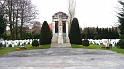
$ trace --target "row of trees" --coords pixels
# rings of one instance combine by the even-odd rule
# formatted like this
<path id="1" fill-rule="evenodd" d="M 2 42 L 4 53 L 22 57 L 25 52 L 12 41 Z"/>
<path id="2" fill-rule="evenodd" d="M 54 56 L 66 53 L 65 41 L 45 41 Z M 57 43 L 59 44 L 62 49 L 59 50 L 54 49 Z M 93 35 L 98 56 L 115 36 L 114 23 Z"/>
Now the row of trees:
<path id="1" fill-rule="evenodd" d="M 119 37 L 118 28 L 117 27 L 109 28 L 100 28 L 96 27 L 98 28 L 92 27 L 87 27 L 89 28 L 84 28 L 82 32 L 82 38 L 85 39 L 118 39 Z"/>
<path id="2" fill-rule="evenodd" d="M 0 7 L 3 9 L 1 9 L 3 13 L 1 13 L 2 16 L 3 14 L 2 19 L 6 19 L 4 21 L 6 20 L 6 22 L 1 22 L 0 20 L 1 23 L 0 24 L 5 23 L 5 25 L 3 24 L 5 26 L 9 26 L 10 30 L 10 35 L 11 39 L 17 39 L 21 38 L 22 40 L 23 36 L 23 32 L 24 34 L 23 29 L 23 27 L 28 24 L 29 24 L 31 20 L 35 19 L 36 17 L 37 12 L 35 8 L 32 4 L 31 0 L 5 0 L 1 1 L 1 6 Z"/>

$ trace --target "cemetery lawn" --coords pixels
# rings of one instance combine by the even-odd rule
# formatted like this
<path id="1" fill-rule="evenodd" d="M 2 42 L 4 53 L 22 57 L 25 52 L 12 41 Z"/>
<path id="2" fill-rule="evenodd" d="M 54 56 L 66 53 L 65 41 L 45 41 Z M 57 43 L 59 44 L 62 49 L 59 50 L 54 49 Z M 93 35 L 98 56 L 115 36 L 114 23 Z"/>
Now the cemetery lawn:
<path id="1" fill-rule="evenodd" d="M 0 56 L 1 56 L 5 54 L 15 51 L 17 50 L 15 49 L 20 47 L 7 47 L 5 48 L 0 48 Z M 41 49 L 46 49 L 50 48 L 50 45 L 41 45 L 37 47 L 32 47 L 32 45 L 27 45 L 25 46 L 26 50 Z"/>
<path id="2" fill-rule="evenodd" d="M 73 48 L 85 48 L 85 47 L 81 45 L 77 45 L 73 44 L 70 46 Z"/>
<path id="3" fill-rule="evenodd" d="M 101 46 L 100 45 L 96 45 L 92 44 L 90 46 L 86 47 L 82 45 L 78 45 L 72 44 L 72 46 L 71 44 L 72 48 L 82 48 L 95 49 L 101 49 Z"/>
<path id="4" fill-rule="evenodd" d="M 83 48 L 92 49 L 96 49 L 107 50 L 111 50 L 115 52 L 124 54 L 124 49 L 119 49 L 121 48 L 114 47 L 111 49 L 107 49 L 101 48 L 101 46 L 100 45 L 96 45 L 92 44 L 90 46 L 86 47 L 82 45 L 78 45 L 72 44 L 72 48 Z"/>
<path id="5" fill-rule="evenodd" d="M 16 51 L 14 50 L 17 48 L 11 48 L 7 47 L 5 48 L 0 48 L 0 56 L 1 56 L 10 52 Z"/>
<path id="6" fill-rule="evenodd" d="M 115 52 L 124 54 L 124 49 L 120 49 L 120 48 L 115 47 L 111 49 L 113 50 L 111 51 L 115 51 Z"/>
<path id="7" fill-rule="evenodd" d="M 48 45 L 41 45 L 37 47 L 33 47 L 32 45 L 28 45 L 24 46 L 28 49 L 26 50 L 38 49 L 46 49 L 50 48 L 50 47 L 49 43 Z"/>

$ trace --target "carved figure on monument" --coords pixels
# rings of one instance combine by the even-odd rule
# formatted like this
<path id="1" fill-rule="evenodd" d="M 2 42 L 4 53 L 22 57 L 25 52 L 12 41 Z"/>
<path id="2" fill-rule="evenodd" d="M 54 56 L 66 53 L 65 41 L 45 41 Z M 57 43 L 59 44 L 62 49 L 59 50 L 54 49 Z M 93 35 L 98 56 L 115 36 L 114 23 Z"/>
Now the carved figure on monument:
<path id="1" fill-rule="evenodd" d="M 58 44 L 63 44 L 63 26 L 62 21 L 60 15 L 59 17 L 59 22 L 58 27 L 59 27 L 58 31 L 59 29 L 58 34 Z"/>

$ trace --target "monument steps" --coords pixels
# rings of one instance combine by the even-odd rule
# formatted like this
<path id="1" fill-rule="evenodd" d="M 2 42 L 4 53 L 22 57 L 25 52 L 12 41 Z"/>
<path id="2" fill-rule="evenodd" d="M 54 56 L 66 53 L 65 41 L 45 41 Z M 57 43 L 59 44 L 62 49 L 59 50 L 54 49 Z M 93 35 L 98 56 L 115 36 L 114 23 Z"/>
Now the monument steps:
<path id="1" fill-rule="evenodd" d="M 71 48 L 71 44 L 69 43 L 57 44 L 59 43 L 52 43 L 51 46 L 53 48 Z"/>

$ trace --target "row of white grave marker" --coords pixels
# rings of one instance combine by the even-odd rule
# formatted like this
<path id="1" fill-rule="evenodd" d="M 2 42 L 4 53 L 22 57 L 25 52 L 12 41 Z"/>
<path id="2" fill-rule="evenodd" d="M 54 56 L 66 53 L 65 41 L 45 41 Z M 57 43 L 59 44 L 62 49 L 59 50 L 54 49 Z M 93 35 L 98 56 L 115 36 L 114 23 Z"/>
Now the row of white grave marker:
<path id="1" fill-rule="evenodd" d="M 0 43 L 3 43 L 1 44 L 6 45 L 6 47 L 9 47 L 10 43 L 12 46 L 13 47 L 20 45 L 18 46 L 24 46 L 24 44 L 29 44 L 27 43 L 32 44 L 32 42 L 34 39 L 32 40 L 33 39 L 21 40 L 2 40 L 1 38 Z M 39 40 L 39 39 L 35 39 L 36 40 L 40 41 Z"/>
<path id="2" fill-rule="evenodd" d="M 24 46 L 24 44 L 26 44 L 30 43 L 31 44 L 34 39 L 32 40 L 33 39 L 21 40 L 2 40 L 1 38 L 0 43 L 7 45 L 5 46 L 8 47 L 11 43 L 12 47 L 18 46 L 16 45 Z M 99 40 L 87 39 L 91 42 L 89 43 L 96 44 L 100 45 L 101 43 L 105 45 L 106 47 L 108 43 L 111 44 L 113 45 L 111 46 L 115 46 L 115 44 L 117 44 L 120 39 L 111 39 L 107 40 L 109 39 L 103 39 Z M 38 39 L 37 39 L 38 41 L 40 40 Z"/>
<path id="3" fill-rule="evenodd" d="M 106 46 L 108 46 L 108 44 L 112 44 L 113 48 L 115 45 L 116 44 L 118 43 L 120 39 L 105 39 L 97 40 L 89 39 L 90 43 L 94 44 L 98 44 L 98 45 L 102 44 Z"/>

